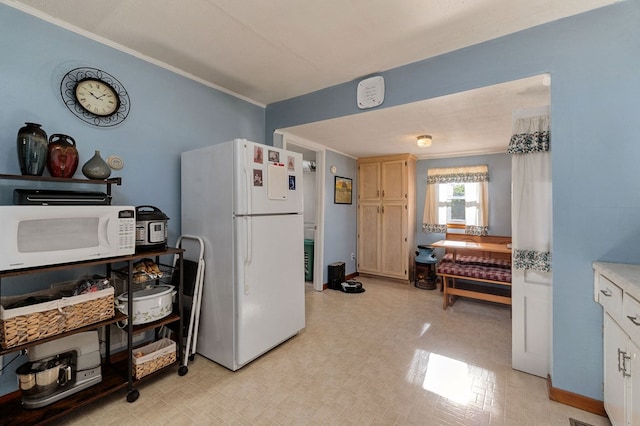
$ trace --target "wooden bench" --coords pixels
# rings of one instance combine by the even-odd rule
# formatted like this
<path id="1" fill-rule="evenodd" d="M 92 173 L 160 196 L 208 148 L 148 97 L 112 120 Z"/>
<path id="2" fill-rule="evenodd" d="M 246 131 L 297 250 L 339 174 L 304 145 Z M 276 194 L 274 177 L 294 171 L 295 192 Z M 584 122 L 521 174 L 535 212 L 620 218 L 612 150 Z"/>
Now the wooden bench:
<path id="1" fill-rule="evenodd" d="M 435 247 L 445 247 L 445 256 L 438 261 L 437 274 L 441 279 L 443 295 L 443 310 L 453 304 L 458 296 L 511 305 L 511 256 L 507 244 L 511 243 L 511 237 L 489 236 L 473 236 L 462 234 L 447 233 L 445 241 L 450 244 L 434 244 Z M 455 248 L 455 241 L 471 243 Z"/>

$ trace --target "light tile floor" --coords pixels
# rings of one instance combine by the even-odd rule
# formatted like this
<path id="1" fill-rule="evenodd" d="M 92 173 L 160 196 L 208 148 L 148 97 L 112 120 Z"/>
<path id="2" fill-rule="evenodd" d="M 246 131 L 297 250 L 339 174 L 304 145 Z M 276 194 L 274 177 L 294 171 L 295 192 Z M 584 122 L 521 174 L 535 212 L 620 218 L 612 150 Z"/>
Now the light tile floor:
<path id="1" fill-rule="evenodd" d="M 511 322 L 508 307 L 461 299 L 450 309 L 443 311 L 441 293 L 378 279 L 360 277 L 367 292 L 360 294 L 347 294 L 331 290 L 316 293 L 306 284 L 306 328 L 298 335 L 234 373 L 198 355 L 189 365 L 189 373 L 182 378 L 172 371 L 140 385 L 140 398 L 135 403 L 126 403 L 124 392 L 106 398 L 102 404 L 95 404 L 77 411 L 57 424 L 88 425 L 368 425 L 569 425 L 569 417 L 596 426 L 609 424 L 608 419 L 547 400 L 546 380 L 511 369 Z"/>

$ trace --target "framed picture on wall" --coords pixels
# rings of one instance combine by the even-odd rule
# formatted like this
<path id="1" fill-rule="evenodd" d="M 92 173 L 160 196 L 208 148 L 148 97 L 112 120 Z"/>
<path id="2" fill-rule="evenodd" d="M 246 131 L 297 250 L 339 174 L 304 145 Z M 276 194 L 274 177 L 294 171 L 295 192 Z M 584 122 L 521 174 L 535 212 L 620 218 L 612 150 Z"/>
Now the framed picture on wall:
<path id="1" fill-rule="evenodd" d="M 335 176 L 334 195 L 334 204 L 352 204 L 352 179 L 350 178 Z"/>

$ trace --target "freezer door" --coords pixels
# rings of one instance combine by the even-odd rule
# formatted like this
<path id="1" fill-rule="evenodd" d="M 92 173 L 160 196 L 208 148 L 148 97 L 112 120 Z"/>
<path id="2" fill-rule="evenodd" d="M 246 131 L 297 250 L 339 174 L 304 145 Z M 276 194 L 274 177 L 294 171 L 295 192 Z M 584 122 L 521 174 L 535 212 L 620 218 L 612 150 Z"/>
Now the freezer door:
<path id="1" fill-rule="evenodd" d="M 302 214 L 268 216 L 236 217 L 236 314 L 236 360 L 238 368 L 298 333 L 305 325 L 303 218 Z"/>
<path id="2" fill-rule="evenodd" d="M 234 142 L 235 160 L 235 179 L 236 183 L 234 205 L 234 211 L 235 215 L 256 214 L 273 214 L 303 211 L 302 164 L 302 155 L 265 145 L 255 143 L 237 138 Z"/>

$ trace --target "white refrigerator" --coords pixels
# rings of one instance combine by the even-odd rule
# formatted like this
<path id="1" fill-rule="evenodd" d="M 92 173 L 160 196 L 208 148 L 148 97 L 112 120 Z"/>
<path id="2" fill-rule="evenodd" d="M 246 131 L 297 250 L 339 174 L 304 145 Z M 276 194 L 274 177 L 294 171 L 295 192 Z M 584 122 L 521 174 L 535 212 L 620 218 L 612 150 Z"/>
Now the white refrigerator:
<path id="1" fill-rule="evenodd" d="M 201 236 L 205 243 L 205 272 L 197 347 L 198 353 L 233 371 L 238 369 L 295 335 L 305 327 L 302 155 L 241 139 L 236 140 L 181 153 L 182 234 Z"/>

